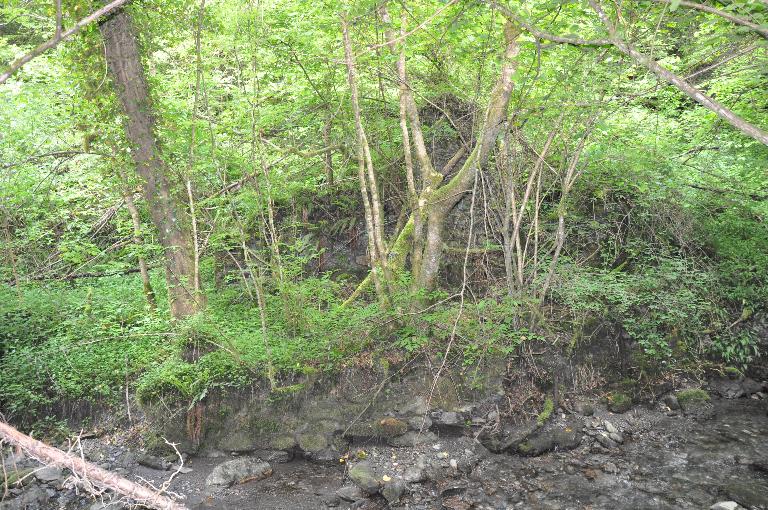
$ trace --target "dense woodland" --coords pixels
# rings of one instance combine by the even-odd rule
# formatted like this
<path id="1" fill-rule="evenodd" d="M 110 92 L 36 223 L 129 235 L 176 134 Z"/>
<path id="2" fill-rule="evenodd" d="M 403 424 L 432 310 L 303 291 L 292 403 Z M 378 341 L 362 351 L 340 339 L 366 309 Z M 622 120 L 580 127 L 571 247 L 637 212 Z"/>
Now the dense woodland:
<path id="1" fill-rule="evenodd" d="M 587 0 L 368 0 L 356 1 L 255 0 L 3 1 L 0 7 L 0 297 L 0 407 L 5 417 L 25 426 L 55 427 L 62 402 L 86 401 L 107 407 L 161 399 L 191 407 L 215 389 L 244 387 L 266 380 L 275 391 L 290 391 L 291 376 L 371 363 L 399 363 L 419 355 L 451 367 L 542 348 L 565 355 L 605 338 L 627 353 L 626 373 L 638 378 L 671 371 L 698 373 L 713 367 L 745 370 L 764 353 L 768 266 L 768 4 L 763 0 Z"/>

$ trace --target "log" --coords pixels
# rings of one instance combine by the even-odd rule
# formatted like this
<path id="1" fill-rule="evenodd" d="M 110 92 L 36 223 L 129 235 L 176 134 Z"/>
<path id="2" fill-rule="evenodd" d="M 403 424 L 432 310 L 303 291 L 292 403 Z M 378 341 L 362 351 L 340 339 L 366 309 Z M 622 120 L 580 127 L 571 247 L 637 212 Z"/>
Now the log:
<path id="1" fill-rule="evenodd" d="M 0 422 L 0 439 L 20 448 L 33 458 L 47 465 L 69 469 L 77 476 L 102 489 L 108 489 L 128 498 L 137 503 L 156 510 L 188 510 L 187 507 L 161 494 L 155 490 L 141 485 L 103 469 L 81 458 L 45 444 L 22 433 L 6 423 Z"/>

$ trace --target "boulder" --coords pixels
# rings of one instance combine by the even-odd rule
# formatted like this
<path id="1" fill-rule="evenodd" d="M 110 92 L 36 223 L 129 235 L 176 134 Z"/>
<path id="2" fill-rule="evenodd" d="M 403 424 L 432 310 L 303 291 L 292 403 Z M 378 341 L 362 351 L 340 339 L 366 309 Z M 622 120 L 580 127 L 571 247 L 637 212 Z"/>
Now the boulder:
<path id="1" fill-rule="evenodd" d="M 768 508 L 768 485 L 759 483 L 741 482 L 734 482 L 724 487 L 724 492 L 734 501 L 747 508 Z"/>
<path id="2" fill-rule="evenodd" d="M 562 421 L 549 423 L 529 436 L 523 441 L 518 444 L 517 451 L 521 454 L 531 456 L 536 456 L 549 451 L 558 450 L 569 450 L 575 448 L 581 443 L 583 423 L 580 419 L 574 416 L 571 416 Z"/>
<path id="3" fill-rule="evenodd" d="M 733 501 L 722 501 L 724 502 L 719 502 L 711 506 L 709 510 L 738 510 L 742 508 L 739 504 Z"/>
<path id="4" fill-rule="evenodd" d="M 224 462 L 215 467 L 206 479 L 206 486 L 211 487 L 228 487 L 232 485 L 265 478 L 272 474 L 272 469 L 270 465 L 258 458 L 252 457 L 243 457 Z"/>
<path id="5" fill-rule="evenodd" d="M 375 475 L 372 464 L 367 461 L 361 461 L 349 468 L 348 475 L 351 480 L 367 494 L 371 495 L 377 493 L 380 487 L 379 478 Z"/>
<path id="6" fill-rule="evenodd" d="M 680 405 L 677 398 L 674 394 L 668 394 L 664 399 L 664 401 L 666 405 L 669 409 L 674 411 L 680 409 Z"/>
<path id="7" fill-rule="evenodd" d="M 336 491 L 336 496 L 345 501 L 354 502 L 364 498 L 364 495 L 360 487 L 353 485 L 345 485 Z"/>
<path id="8" fill-rule="evenodd" d="M 57 467 L 47 466 L 42 468 L 35 471 L 34 476 L 40 481 L 46 483 L 50 483 L 58 481 L 63 480 L 65 476 L 62 469 Z"/>
<path id="9" fill-rule="evenodd" d="M 171 463 L 161 458 L 148 454 L 141 454 L 137 456 L 136 461 L 141 465 L 152 469 L 159 470 L 166 470 L 170 467 Z"/>
<path id="10" fill-rule="evenodd" d="M 395 479 L 385 484 L 381 491 L 382 496 L 391 504 L 395 504 L 398 502 L 405 491 L 406 487 L 404 481 L 397 479 Z"/>

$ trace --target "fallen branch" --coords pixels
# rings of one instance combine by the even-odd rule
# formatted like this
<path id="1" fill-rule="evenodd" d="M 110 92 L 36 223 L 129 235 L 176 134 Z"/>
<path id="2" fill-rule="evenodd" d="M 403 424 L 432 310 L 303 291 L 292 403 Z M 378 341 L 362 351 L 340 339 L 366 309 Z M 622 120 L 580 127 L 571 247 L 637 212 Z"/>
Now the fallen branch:
<path id="1" fill-rule="evenodd" d="M 138 504 L 157 510 L 188 510 L 187 507 L 157 492 L 101 468 L 81 458 L 47 445 L 20 432 L 6 423 L 0 422 L 0 438 L 9 443 L 22 449 L 30 456 L 44 464 L 70 470 L 78 477 L 87 480 L 96 487 L 111 490 L 134 501 Z"/>

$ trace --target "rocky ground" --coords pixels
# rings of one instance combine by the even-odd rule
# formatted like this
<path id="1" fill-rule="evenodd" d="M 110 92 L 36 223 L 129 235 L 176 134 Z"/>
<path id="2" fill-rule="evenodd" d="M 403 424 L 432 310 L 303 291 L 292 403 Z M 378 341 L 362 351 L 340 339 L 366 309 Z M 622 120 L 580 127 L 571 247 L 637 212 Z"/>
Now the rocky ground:
<path id="1" fill-rule="evenodd" d="M 458 411 L 431 411 L 419 421 L 395 416 L 381 418 L 377 426 L 388 439 L 367 437 L 359 433 L 338 458 L 317 460 L 299 449 L 256 451 L 235 456 L 213 451 L 206 457 L 187 458 L 181 467 L 178 458 L 163 458 L 132 450 L 129 444 L 115 444 L 102 438 L 83 439 L 77 451 L 106 468 L 133 479 L 160 484 L 176 473 L 168 488 L 193 509 L 383 509 L 388 508 L 466 510 L 519 508 L 542 509 L 768 509 L 768 421 L 765 385 L 748 379 L 726 379 L 710 382 L 709 393 L 695 391 L 670 393 L 653 402 L 634 406 L 613 402 L 566 402 L 546 417 L 515 424 L 485 405 Z M 76 487 L 66 471 L 40 466 L 21 455 L 4 453 L 7 487 L 0 510 L 42 509 L 123 508 L 122 502 L 110 502 L 109 493 L 95 499 Z"/>

